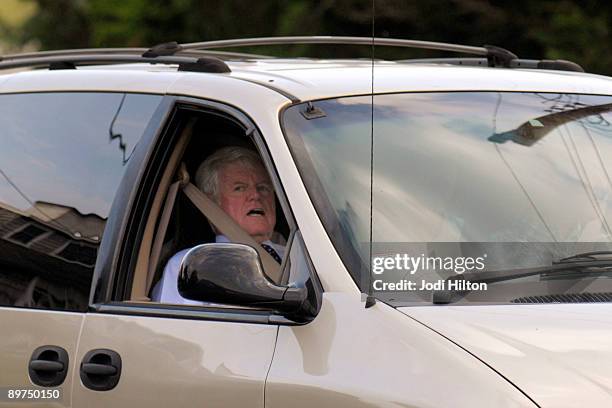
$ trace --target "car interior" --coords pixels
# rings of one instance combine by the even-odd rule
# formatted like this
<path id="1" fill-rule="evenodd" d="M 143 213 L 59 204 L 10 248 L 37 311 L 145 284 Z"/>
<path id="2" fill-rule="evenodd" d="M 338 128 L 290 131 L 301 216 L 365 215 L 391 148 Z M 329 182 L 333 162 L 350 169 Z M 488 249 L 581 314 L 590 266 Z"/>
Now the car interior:
<path id="1" fill-rule="evenodd" d="M 149 215 L 134 277 L 131 301 L 149 301 L 152 289 L 162 276 L 164 267 L 169 259 L 178 251 L 201 244 L 215 242 L 215 233 L 204 211 L 187 192 L 186 185 L 193 184 L 193 177 L 199 165 L 210 155 L 219 149 L 228 146 L 241 146 L 257 151 L 253 140 L 245 132 L 244 128 L 234 120 L 224 115 L 207 112 L 192 112 L 191 117 L 185 121 L 186 125 L 178 137 L 178 141 L 165 169 Z M 289 237 L 289 225 L 276 196 L 276 227 L 272 241 L 284 245 Z"/>

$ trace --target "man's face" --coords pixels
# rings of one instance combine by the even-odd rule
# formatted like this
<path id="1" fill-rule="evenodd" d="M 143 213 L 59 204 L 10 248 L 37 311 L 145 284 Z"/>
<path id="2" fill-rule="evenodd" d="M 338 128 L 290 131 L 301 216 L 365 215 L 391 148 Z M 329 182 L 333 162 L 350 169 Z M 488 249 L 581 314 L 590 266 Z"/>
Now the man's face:
<path id="1" fill-rule="evenodd" d="M 229 215 L 251 236 L 260 243 L 270 238 L 276 222 L 275 197 L 270 179 L 262 166 L 251 167 L 239 162 L 227 164 L 220 169 L 218 174 L 219 188 L 218 204 Z"/>

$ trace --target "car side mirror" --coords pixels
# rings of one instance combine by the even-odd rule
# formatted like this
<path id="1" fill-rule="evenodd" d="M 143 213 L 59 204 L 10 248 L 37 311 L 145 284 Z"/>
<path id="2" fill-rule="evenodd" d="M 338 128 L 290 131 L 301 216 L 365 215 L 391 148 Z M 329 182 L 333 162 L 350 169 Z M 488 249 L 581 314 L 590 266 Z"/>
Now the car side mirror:
<path id="1" fill-rule="evenodd" d="M 191 249 L 185 256 L 181 264 L 178 280 L 178 289 L 181 296 L 193 300 L 253 307 L 270 307 L 285 313 L 293 313 L 300 309 L 307 297 L 306 288 L 295 288 L 277 285 L 265 275 L 259 255 L 255 249 L 248 245 L 232 243 L 213 243 L 199 245 Z"/>

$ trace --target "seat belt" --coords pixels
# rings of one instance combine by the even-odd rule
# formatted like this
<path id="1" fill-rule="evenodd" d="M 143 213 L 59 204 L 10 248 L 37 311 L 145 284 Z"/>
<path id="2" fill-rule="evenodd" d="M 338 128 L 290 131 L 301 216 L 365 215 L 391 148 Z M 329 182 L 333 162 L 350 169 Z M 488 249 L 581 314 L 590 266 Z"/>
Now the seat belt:
<path id="1" fill-rule="evenodd" d="M 155 197 L 150 210 L 138 253 L 136 266 L 133 279 L 130 300 L 137 301 L 149 301 L 147 289 L 148 274 L 150 262 L 151 250 L 153 244 L 156 221 L 159 215 L 164 200 L 164 196 L 167 192 L 185 149 L 192 133 L 193 127 L 195 123 L 195 119 L 190 120 L 182 131 L 178 141 L 168 161 L 168 164 L 162 175 L 157 193 Z"/>
<path id="2" fill-rule="evenodd" d="M 164 240 L 178 192 L 185 185 L 189 182 L 189 176 L 184 163 L 181 163 L 181 166 L 179 170 L 179 180 L 175 181 L 170 187 L 168 191 L 154 240 L 149 261 L 147 276 L 146 290 L 145 294 L 149 294 L 151 289 L 152 283 L 155 277 L 155 273 L 162 249 Z"/>
<path id="3" fill-rule="evenodd" d="M 228 215 L 211 199 L 195 186 L 191 183 L 187 183 L 182 190 L 191 201 L 207 218 L 217 229 L 219 232 L 229 238 L 231 242 L 245 244 L 254 248 L 258 253 L 262 262 L 265 274 L 275 283 L 279 283 L 281 279 L 281 273 L 280 266 L 264 248 L 260 245 L 249 235 Z"/>

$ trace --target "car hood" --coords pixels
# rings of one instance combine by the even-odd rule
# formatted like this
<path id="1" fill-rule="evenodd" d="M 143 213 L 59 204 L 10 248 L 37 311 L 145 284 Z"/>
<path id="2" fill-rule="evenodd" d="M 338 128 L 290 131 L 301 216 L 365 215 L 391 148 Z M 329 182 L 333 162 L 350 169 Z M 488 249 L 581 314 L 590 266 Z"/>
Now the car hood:
<path id="1" fill-rule="evenodd" d="M 399 310 L 449 339 L 485 363 L 520 389 L 541 407 L 559 407 L 612 406 L 612 304 L 554 304 L 556 305 L 454 306 L 404 307 Z"/>

